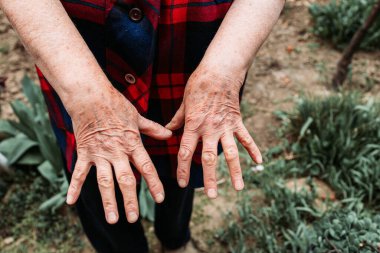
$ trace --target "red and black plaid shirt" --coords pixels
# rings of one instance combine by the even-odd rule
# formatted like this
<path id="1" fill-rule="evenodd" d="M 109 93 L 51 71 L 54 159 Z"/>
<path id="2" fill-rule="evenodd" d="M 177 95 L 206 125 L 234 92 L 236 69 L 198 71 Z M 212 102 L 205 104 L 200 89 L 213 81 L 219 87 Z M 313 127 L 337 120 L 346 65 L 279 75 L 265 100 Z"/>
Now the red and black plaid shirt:
<path id="1" fill-rule="evenodd" d="M 102 68 L 112 83 L 137 109 L 141 114 L 152 120 L 164 125 L 170 121 L 181 104 L 186 83 L 189 77 L 201 60 L 230 6 L 233 0 L 82 0 L 61 0 L 65 8 Z M 65 159 L 67 170 L 72 172 L 76 160 L 75 141 L 71 120 L 58 96 L 39 70 L 41 85 L 48 107 L 54 130 Z M 165 164 L 174 177 L 177 166 L 177 158 L 181 137 L 181 131 L 177 131 L 172 138 L 166 141 L 160 141 L 144 136 L 143 142 L 154 163 Z M 193 157 L 194 163 L 200 163 L 200 146 Z"/>

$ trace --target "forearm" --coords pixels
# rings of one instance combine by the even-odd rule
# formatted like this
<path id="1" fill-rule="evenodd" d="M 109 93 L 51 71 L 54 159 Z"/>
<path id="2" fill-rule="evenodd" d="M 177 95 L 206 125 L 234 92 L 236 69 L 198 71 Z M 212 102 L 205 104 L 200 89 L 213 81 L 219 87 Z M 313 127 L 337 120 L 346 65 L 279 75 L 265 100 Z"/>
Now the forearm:
<path id="1" fill-rule="evenodd" d="M 227 76 L 240 76 L 242 79 L 252 63 L 254 57 L 277 21 L 284 4 L 285 0 L 235 0 L 231 6 L 221 25 L 212 42 L 208 48 L 200 66 L 206 66 L 206 69 L 215 70 L 223 73 Z"/>
<path id="2" fill-rule="evenodd" d="M 34 59 L 37 65 L 42 71 L 59 95 L 67 109 L 71 109 L 75 105 L 76 98 L 80 99 L 82 96 L 99 94 L 103 90 L 99 87 L 109 88 L 110 85 L 105 75 L 64 9 L 59 0 L 20 0 L 14 1 L 4 0 L 0 0 L 0 7 L 4 12 L 19 35 L 21 40 Z"/>

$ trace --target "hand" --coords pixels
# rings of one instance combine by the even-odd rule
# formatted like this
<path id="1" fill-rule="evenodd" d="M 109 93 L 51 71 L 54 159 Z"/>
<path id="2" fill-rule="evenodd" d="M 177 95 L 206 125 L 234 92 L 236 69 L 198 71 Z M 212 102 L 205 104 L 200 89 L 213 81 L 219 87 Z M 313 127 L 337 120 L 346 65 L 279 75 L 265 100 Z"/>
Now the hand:
<path id="1" fill-rule="evenodd" d="M 257 164 L 262 162 L 262 158 L 259 150 L 249 133 L 243 124 L 239 106 L 239 92 L 242 85 L 242 81 L 208 73 L 206 71 L 196 70 L 189 79 L 186 87 L 183 101 L 181 106 L 171 121 L 166 127 L 171 130 L 178 129 L 184 125 L 184 133 L 182 137 L 178 158 L 178 165 L 177 174 L 178 182 L 181 187 L 186 187 L 188 183 L 190 168 L 192 157 L 198 143 L 200 137 L 203 143 L 202 156 L 202 161 L 204 176 L 205 191 L 209 198 L 217 198 L 216 170 L 217 162 L 217 147 L 219 140 L 221 142 L 229 168 L 232 182 L 236 190 L 242 190 L 244 186 L 240 164 L 238 150 L 234 139 L 234 135 L 246 149 Z"/>
<path id="2" fill-rule="evenodd" d="M 118 184 L 123 195 L 124 205 L 128 221 L 132 223 L 138 219 L 139 212 L 136 191 L 136 181 L 129 162 L 133 163 L 145 179 L 152 195 L 156 202 L 160 204 L 164 199 L 164 190 L 155 168 L 142 143 L 140 132 L 156 139 L 167 139 L 172 135 L 171 131 L 141 116 L 129 101 L 113 88 L 109 88 L 107 92 L 103 90 L 100 96 L 91 95 L 91 98 L 82 98 L 80 102 L 71 107 L 72 111 L 71 115 L 77 144 L 77 152 L 78 156 L 67 195 L 67 204 L 74 204 L 78 198 L 83 184 L 91 166 L 96 166 L 97 178 L 107 222 L 111 224 L 116 223 L 118 219 L 118 211 L 115 196 L 115 187 L 113 177 L 113 170 Z"/>

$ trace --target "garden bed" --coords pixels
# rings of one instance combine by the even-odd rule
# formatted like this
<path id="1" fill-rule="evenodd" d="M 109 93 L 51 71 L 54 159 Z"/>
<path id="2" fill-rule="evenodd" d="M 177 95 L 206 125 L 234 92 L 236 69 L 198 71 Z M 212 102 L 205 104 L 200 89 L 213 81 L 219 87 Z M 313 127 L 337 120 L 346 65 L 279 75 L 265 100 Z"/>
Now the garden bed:
<path id="1" fill-rule="evenodd" d="M 225 224 L 226 214 L 230 210 L 230 220 L 237 226 L 232 228 L 238 233 L 246 228 L 241 227 L 239 215 L 250 212 L 256 215 L 264 215 L 259 211 L 268 206 L 268 200 L 278 198 L 265 191 L 265 186 L 256 182 L 262 179 L 265 182 L 274 183 L 267 178 L 283 179 L 283 185 L 289 185 L 289 177 L 276 172 L 276 167 L 281 168 L 295 159 L 295 153 L 290 150 L 274 148 L 290 140 L 281 127 L 283 123 L 281 111 L 292 111 L 300 97 L 309 95 L 326 97 L 332 95 L 331 78 L 341 53 L 328 42 L 324 42 L 313 35 L 311 29 L 312 20 L 307 7 L 308 1 L 290 1 L 273 32 L 257 56 L 248 76 L 242 106 L 245 122 L 261 149 L 267 153 L 267 158 L 264 172 L 258 173 L 253 172 L 254 166 L 245 161 L 245 172 L 248 188 L 238 195 L 232 190 L 226 169 L 221 166 L 219 178 L 222 180 L 220 197 L 216 200 L 209 201 L 200 190 L 196 192 L 195 206 L 191 225 L 194 239 L 198 247 L 206 252 L 227 252 L 229 247 L 239 240 L 228 233 L 230 224 Z M 0 190 L 0 217 L 0 252 L 71 252 L 76 251 L 89 252 L 93 251 L 80 228 L 74 209 L 66 207 L 54 213 L 38 211 L 41 201 L 52 194 L 49 184 L 32 168 L 25 168 L 5 177 L 1 175 Z M 0 96 L 1 118 L 14 118 L 8 102 L 18 99 L 25 100 L 21 90 L 21 80 L 26 73 L 36 81 L 33 64 L 5 19 L 4 15 L 0 13 L 0 77 L 7 78 Z M 380 98 L 380 51 L 369 52 L 361 51 L 355 56 L 350 77 L 343 87 L 347 90 L 360 90 L 363 94 L 364 100 Z M 315 216 L 320 208 L 313 209 L 316 196 L 311 196 L 312 191 L 294 194 L 292 187 L 279 187 L 277 193 L 281 196 L 293 196 L 300 199 L 310 199 L 313 213 L 301 217 L 311 224 L 317 220 Z M 153 252 L 160 252 L 158 243 L 153 234 L 153 226 L 149 221 L 144 223 Z M 333 189 L 336 199 L 343 200 L 342 193 L 336 192 L 332 183 L 323 178 L 323 182 Z M 257 243 L 252 235 L 246 237 L 246 246 Z M 342 220 L 340 214 L 331 213 L 325 220 L 335 219 Z M 334 204 L 335 200 L 324 204 L 323 210 Z M 312 174 L 309 170 L 301 177 L 308 178 Z M 251 223 L 253 230 L 260 223 Z M 306 178 L 302 183 L 308 185 Z M 278 165 L 283 160 L 285 165 Z M 267 168 L 274 168 L 269 173 Z M 367 218 L 358 217 L 359 220 Z"/>

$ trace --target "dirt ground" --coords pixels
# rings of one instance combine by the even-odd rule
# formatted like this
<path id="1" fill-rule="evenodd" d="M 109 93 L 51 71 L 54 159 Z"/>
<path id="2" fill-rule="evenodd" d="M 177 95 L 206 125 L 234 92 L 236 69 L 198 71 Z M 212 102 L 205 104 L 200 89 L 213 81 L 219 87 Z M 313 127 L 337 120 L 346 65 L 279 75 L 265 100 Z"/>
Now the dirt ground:
<path id="1" fill-rule="evenodd" d="M 245 109 L 244 113 L 246 125 L 263 151 L 277 143 L 276 131 L 280 125 L 272 113 L 277 110 L 290 110 L 299 97 L 304 95 L 311 96 L 315 95 L 324 96 L 333 93 L 330 81 L 341 53 L 333 48 L 329 43 L 321 41 L 310 33 L 311 21 L 307 8 L 307 1 L 289 1 L 282 15 L 273 32 L 258 54 L 249 72 L 243 100 Z M 36 79 L 33 63 L 18 40 L 16 35 L 5 19 L 4 15 L 0 13 L 0 76 L 7 79 L 0 98 L 1 118 L 13 117 L 9 102 L 16 98 L 23 99 L 20 82 L 25 73 Z M 221 196 L 216 200 L 210 201 L 205 198 L 202 191 L 197 191 L 196 195 L 193 218 L 191 224 L 194 240 L 197 246 L 205 252 L 223 252 L 223 248 L 215 242 L 215 232 L 223 223 L 224 213 L 235 208 L 234 202 L 236 195 L 229 186 L 229 180 L 226 176 L 221 187 Z M 345 83 L 345 89 L 358 89 L 365 93 L 367 97 L 380 98 L 380 51 L 376 52 L 359 52 L 355 57 L 352 70 L 352 80 Z M 158 242 L 154 238 L 152 225 L 146 221 L 145 225 L 152 248 L 152 252 L 160 252 Z M 89 245 L 84 252 L 92 252 Z"/>

